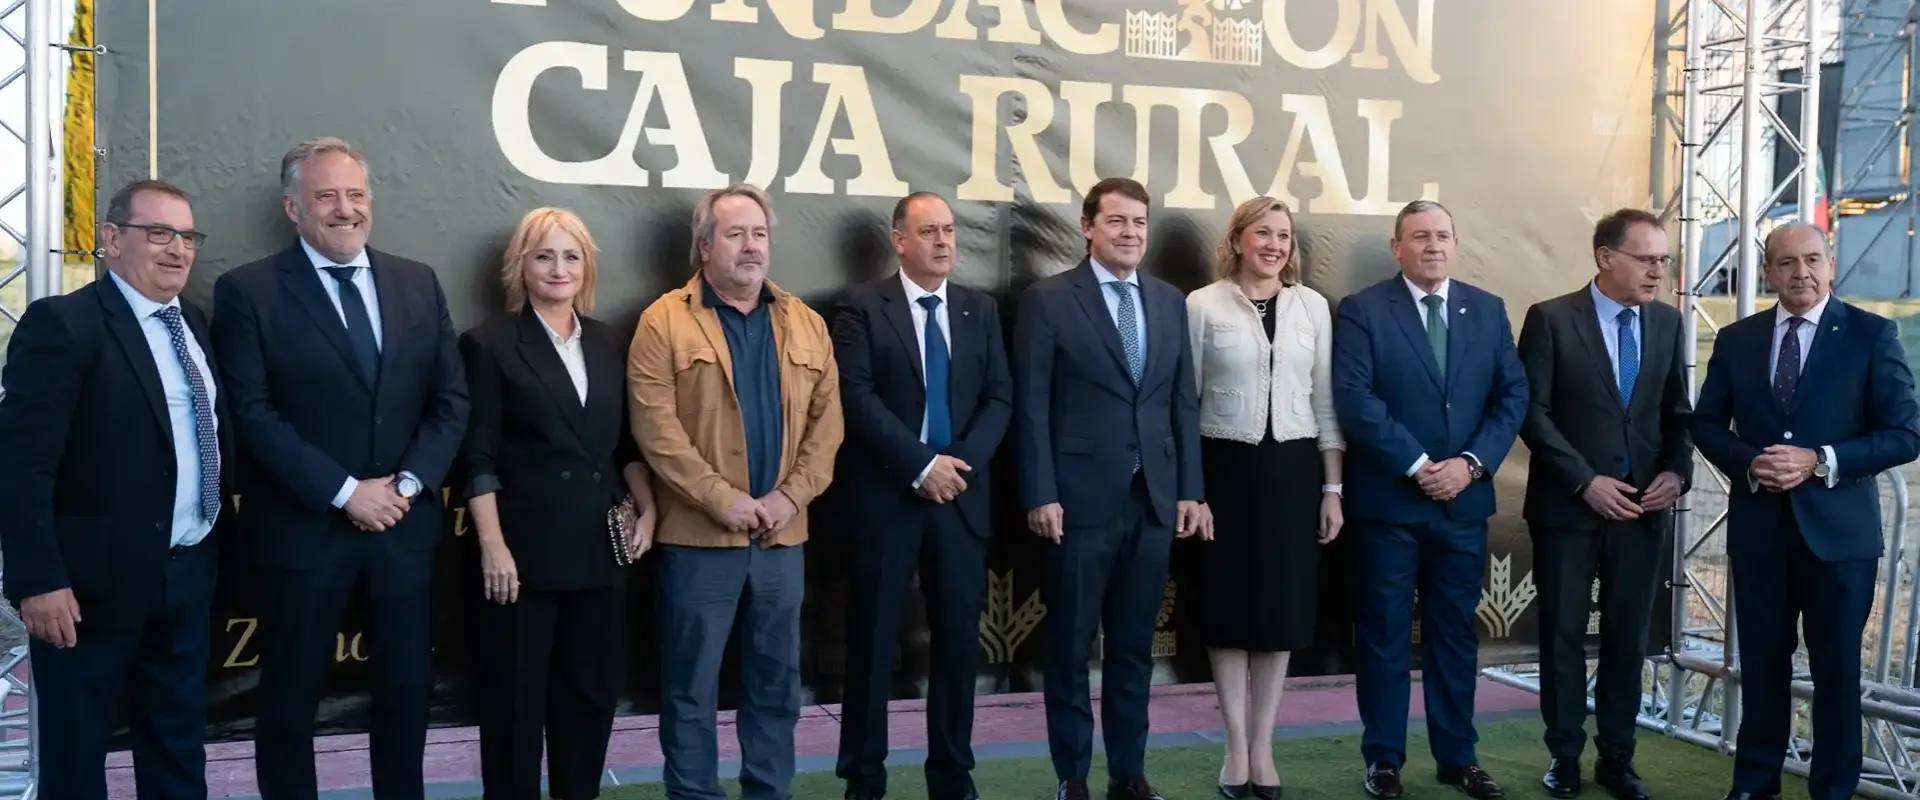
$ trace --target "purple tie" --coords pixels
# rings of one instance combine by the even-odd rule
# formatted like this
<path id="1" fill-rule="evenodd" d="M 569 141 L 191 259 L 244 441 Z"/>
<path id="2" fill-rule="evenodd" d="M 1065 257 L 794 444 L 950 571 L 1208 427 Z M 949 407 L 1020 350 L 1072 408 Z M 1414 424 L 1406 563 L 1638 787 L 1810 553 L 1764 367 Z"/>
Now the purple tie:
<path id="1" fill-rule="evenodd" d="M 1789 407 L 1794 396 L 1801 371 L 1802 354 L 1797 329 L 1807 320 L 1797 316 L 1787 318 L 1787 330 L 1781 341 L 1773 383 L 1773 389 L 1778 401 L 1783 408 Z"/>

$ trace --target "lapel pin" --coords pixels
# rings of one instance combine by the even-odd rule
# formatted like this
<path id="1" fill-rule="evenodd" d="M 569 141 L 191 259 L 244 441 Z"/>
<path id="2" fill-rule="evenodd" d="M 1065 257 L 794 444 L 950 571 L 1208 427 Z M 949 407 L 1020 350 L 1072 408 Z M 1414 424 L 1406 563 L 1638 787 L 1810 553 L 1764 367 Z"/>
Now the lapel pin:
<path id="1" fill-rule="evenodd" d="M 1838 327 L 1837 325 L 1830 327 L 1830 331 L 1836 332 L 1838 331 Z"/>
<path id="2" fill-rule="evenodd" d="M 1462 315 L 1463 315 L 1467 312 L 1466 308 L 1463 307 L 1459 309 L 1458 313 Z"/>

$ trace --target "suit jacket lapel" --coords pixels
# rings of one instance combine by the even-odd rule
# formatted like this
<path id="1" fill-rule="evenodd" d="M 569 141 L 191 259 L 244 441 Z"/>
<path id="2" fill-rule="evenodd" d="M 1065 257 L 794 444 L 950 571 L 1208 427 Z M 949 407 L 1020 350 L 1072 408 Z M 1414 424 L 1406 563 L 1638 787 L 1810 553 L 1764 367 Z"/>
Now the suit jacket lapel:
<path id="1" fill-rule="evenodd" d="M 584 449 L 586 438 L 582 430 L 584 409 L 568 372 L 545 328 L 529 305 L 521 313 L 518 324 L 519 333 L 517 351 L 532 371 Z M 582 337 L 582 350 L 586 351 L 584 331 Z M 593 387 L 589 386 L 589 398 L 593 397 Z"/>
<path id="2" fill-rule="evenodd" d="M 582 318 L 583 331 L 582 342 L 588 383 L 587 396 L 578 430 L 582 437 L 583 448 L 596 439 L 592 435 L 596 424 L 609 419 L 617 421 L 616 436 L 632 436 L 626 424 L 625 405 L 627 401 L 626 376 L 626 354 L 620 343 L 599 328 L 588 324 Z"/>
<path id="3" fill-rule="evenodd" d="M 1669 363 L 1664 358 L 1650 357 L 1651 354 L 1666 354 L 1672 352 L 1672 338 L 1677 332 L 1668 326 L 1663 315 L 1648 313 L 1657 304 L 1649 303 L 1640 307 L 1641 346 L 1639 352 L 1640 368 L 1635 380 L 1633 396 L 1636 405 L 1644 401 L 1650 402 L 1659 392 L 1660 383 L 1664 380 Z"/>
<path id="4" fill-rule="evenodd" d="M 1448 366 L 1444 379 L 1448 394 L 1457 383 L 1461 368 L 1467 361 L 1466 355 L 1469 351 L 1469 337 L 1479 324 L 1479 317 L 1486 309 L 1475 307 L 1471 311 L 1461 285 L 1450 283 L 1447 307 L 1447 360 Z"/>
<path id="5" fill-rule="evenodd" d="M 1398 285 L 1388 294 L 1393 316 L 1398 323 L 1412 348 L 1425 368 L 1428 376 L 1437 388 L 1444 388 L 1439 376 L 1439 365 L 1433 354 L 1421 316 L 1424 310 L 1415 304 L 1405 288 L 1400 277 L 1392 278 Z M 1449 341 L 1452 342 L 1454 332 L 1449 330 Z"/>
<path id="6" fill-rule="evenodd" d="M 1608 387 L 1608 393 L 1623 410 L 1627 406 L 1619 390 L 1619 383 L 1612 358 L 1605 347 L 1605 333 L 1600 327 L 1590 288 L 1583 287 L 1574 297 L 1572 305 L 1577 317 L 1573 322 L 1573 326 L 1601 383 Z M 1651 339 L 1651 332 L 1648 328 L 1648 322 L 1642 314 L 1642 336 L 1643 342 Z"/>
<path id="7" fill-rule="evenodd" d="M 1073 281 L 1074 293 L 1088 321 L 1121 371 L 1122 381 L 1129 386 L 1133 385 L 1123 348 L 1113 316 L 1107 309 L 1102 286 L 1094 272 L 1090 262 L 1084 261 L 1076 269 Z"/>
<path id="8" fill-rule="evenodd" d="M 1802 399 L 1809 393 L 1809 387 L 1817 386 L 1834 361 L 1839 357 L 1844 344 L 1841 340 L 1847 331 L 1845 305 L 1836 298 L 1830 298 L 1814 333 L 1810 352 L 1803 354 L 1804 361 L 1801 375 L 1789 407 L 1785 409 L 1788 414 L 1794 413 L 1801 404 Z"/>
<path id="9" fill-rule="evenodd" d="M 335 307 L 321 281 L 331 279 L 319 273 L 306 257 L 302 248 L 297 244 L 283 253 L 280 263 L 281 273 L 280 277 L 283 287 L 307 313 L 341 358 L 345 367 L 370 393 L 375 387 L 368 385 L 360 371 L 339 312 Z"/>
<path id="10" fill-rule="evenodd" d="M 155 356 L 130 306 L 110 277 L 94 282 L 93 290 L 106 312 L 108 325 L 142 388 L 161 431 L 172 447 L 172 426 L 155 360 Z"/>
<path id="11" fill-rule="evenodd" d="M 975 360 L 969 357 L 978 334 L 977 325 L 978 316 L 974 314 L 976 301 L 968 291 L 949 282 L 948 288 L 949 306 L 948 324 L 950 353 L 949 366 L 949 409 L 956 425 L 962 412 L 954 402 L 956 398 L 972 396 L 960 393 L 960 386 L 973 386 Z M 961 431 L 955 429 L 954 436 L 958 437 Z"/>
<path id="12" fill-rule="evenodd" d="M 923 385 L 925 380 L 923 364 L 924 355 L 914 327 L 912 311 L 909 307 L 904 287 L 900 282 L 901 277 L 897 275 L 884 283 L 880 289 L 883 302 L 882 315 L 901 339 L 903 346 L 913 356 L 909 359 L 915 375 Z M 955 295 L 950 287 L 948 294 L 950 298 Z M 953 315 L 950 308 L 950 322 Z"/>
<path id="13" fill-rule="evenodd" d="M 409 307 L 404 285 L 400 283 L 398 275 L 391 269 L 377 268 L 383 258 L 369 247 L 367 253 L 370 265 L 375 265 L 368 270 L 374 282 L 381 319 L 380 324 L 381 329 L 379 367 L 379 378 L 374 389 L 388 384 L 387 373 L 398 360 L 390 355 L 396 348 L 407 346 L 406 338 L 398 332 L 402 327 Z"/>

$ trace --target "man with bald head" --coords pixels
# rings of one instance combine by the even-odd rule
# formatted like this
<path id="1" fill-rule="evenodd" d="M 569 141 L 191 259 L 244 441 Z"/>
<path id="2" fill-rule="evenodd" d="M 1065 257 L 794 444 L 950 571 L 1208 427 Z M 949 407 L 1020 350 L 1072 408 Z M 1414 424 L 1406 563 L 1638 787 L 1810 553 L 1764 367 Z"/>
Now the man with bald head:
<path id="1" fill-rule="evenodd" d="M 1727 326 L 1719 334 L 1691 424 L 1698 451 L 1730 478 L 1728 533 L 1744 697 L 1730 800 L 1777 799 L 1786 744 L 1791 733 L 1790 690 L 1797 630 L 1805 630 L 1814 688 L 1813 737 L 1817 742 L 1808 783 L 1812 800 L 1842 800 L 1855 794 L 1861 763 L 1860 681 L 1862 632 L 1871 607 L 1877 562 L 1883 551 L 1876 474 L 1920 457 L 1920 403 L 1916 403 L 1914 382 L 1894 322 L 1832 298 L 1833 255 L 1822 230 L 1799 222 L 1777 228 L 1766 238 L 1763 256 L 1767 279 L 1779 298 L 1775 307 Z"/>

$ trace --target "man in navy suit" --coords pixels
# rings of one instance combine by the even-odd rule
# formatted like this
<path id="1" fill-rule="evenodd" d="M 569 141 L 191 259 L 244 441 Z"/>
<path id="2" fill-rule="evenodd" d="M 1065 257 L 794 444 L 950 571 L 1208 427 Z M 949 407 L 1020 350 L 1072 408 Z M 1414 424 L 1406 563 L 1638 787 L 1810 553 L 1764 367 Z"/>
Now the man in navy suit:
<path id="1" fill-rule="evenodd" d="M 847 432 L 834 483 L 842 491 L 853 566 L 847 617 L 847 681 L 837 774 L 847 782 L 847 798 L 876 800 L 886 791 L 887 705 L 908 586 L 917 569 L 926 605 L 931 648 L 926 777 L 929 797 L 938 800 L 979 798 L 970 778 L 974 682 L 980 653 L 979 620 L 986 590 L 987 544 L 992 534 L 989 464 L 1009 424 L 1013 391 L 996 304 L 989 296 L 950 282 L 956 259 L 954 213 L 940 195 L 924 191 L 899 200 L 892 217 L 892 242 L 901 262 L 898 274 L 850 287 L 832 328 Z"/>
<path id="2" fill-rule="evenodd" d="M 199 309 L 180 298 L 204 235 L 196 231 L 188 198 L 178 188 L 160 181 L 136 181 L 112 196 L 99 234 L 109 275 L 71 293 L 31 303 L 11 335 L 0 403 L 0 504 L 8 518 L 0 527 L 7 599 L 18 606 L 29 633 L 30 664 L 38 700 L 41 796 L 105 800 L 107 746 L 124 704 L 140 798 L 197 798 L 207 796 L 204 772 L 205 678 L 218 546 L 211 534 L 220 510 L 226 431 L 217 412 L 226 399 L 217 387 L 207 325 Z"/>
<path id="3" fill-rule="evenodd" d="M 1834 269 L 1827 239 L 1817 227 L 1797 222 L 1773 230 L 1764 243 L 1765 276 L 1779 297 L 1775 308 L 1735 322 L 1720 330 L 1693 416 L 1692 431 L 1698 451 L 1730 479 L 1728 545 L 1733 577 L 1743 710 L 1730 796 L 1736 800 L 1777 797 L 1790 726 L 1790 692 L 1797 627 L 1805 631 L 1816 696 L 1813 705 L 1814 754 L 1808 785 L 1813 800 L 1840 800 L 1855 794 L 1863 755 L 1859 701 L 1862 635 L 1872 603 L 1877 563 L 1883 551 L 1876 474 L 1920 457 L 1920 405 L 1916 405 L 1914 381 L 1894 322 L 1830 297 Z"/>
<path id="4" fill-rule="evenodd" d="M 1162 603 L 1172 539 L 1211 533 L 1209 512 L 1203 504 L 1199 452 L 1198 403 L 1184 298 L 1172 285 L 1137 272 L 1146 249 L 1149 197 L 1139 182 L 1117 178 L 1100 181 L 1085 195 L 1081 228 L 1090 245 L 1088 258 L 1071 270 L 1040 280 L 1025 291 L 1018 309 L 1013 354 L 1020 493 L 1030 530 L 1054 543 L 1045 556 L 1041 592 L 1048 611 L 1044 624 L 1044 681 L 1050 749 L 1058 781 L 1057 800 L 1087 800 L 1093 723 L 1088 667 L 1096 627 L 1104 632 L 1102 718 L 1109 775 L 1108 797 L 1117 800 L 1159 800 L 1144 774 L 1153 627 Z"/>
<path id="5" fill-rule="evenodd" d="M 261 592 L 262 656 L 255 762 L 263 798 L 309 800 L 317 795 L 312 743 L 315 710 L 347 602 L 357 588 L 365 609 L 371 666 L 370 756 L 376 798 L 419 798 L 432 675 L 430 658 L 433 559 L 442 524 L 439 488 L 461 443 L 469 408 L 464 372 L 443 293 L 429 266 L 367 248 L 372 200 L 365 157 L 343 140 L 324 138 L 301 143 L 282 160 L 283 208 L 298 230 L 299 241 L 279 254 L 233 269 L 215 287 L 215 340 L 248 468 L 241 474 L 242 526 Z"/>
<path id="6" fill-rule="evenodd" d="M 1498 297 L 1448 276 L 1458 243 L 1451 213 L 1433 201 L 1414 201 L 1399 212 L 1390 245 L 1402 273 L 1350 296 L 1339 307 L 1334 333 L 1335 408 L 1350 445 L 1347 478 L 1360 564 L 1355 625 L 1358 651 L 1357 694 L 1364 730 L 1365 790 L 1381 800 L 1401 797 L 1410 686 L 1408 670 L 1412 599 L 1417 585 L 1421 602 L 1423 693 L 1438 778 L 1479 800 L 1503 796 L 1501 787 L 1476 762 L 1473 720 L 1478 641 L 1474 626 L 1486 558 L 1486 520 L 1495 510 L 1493 477 L 1514 441 L 1528 409 L 1528 389 L 1504 304 Z"/>

